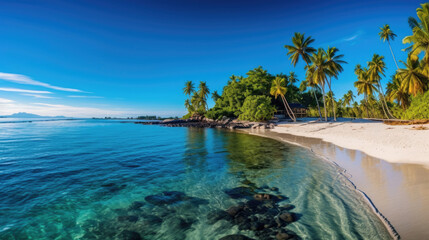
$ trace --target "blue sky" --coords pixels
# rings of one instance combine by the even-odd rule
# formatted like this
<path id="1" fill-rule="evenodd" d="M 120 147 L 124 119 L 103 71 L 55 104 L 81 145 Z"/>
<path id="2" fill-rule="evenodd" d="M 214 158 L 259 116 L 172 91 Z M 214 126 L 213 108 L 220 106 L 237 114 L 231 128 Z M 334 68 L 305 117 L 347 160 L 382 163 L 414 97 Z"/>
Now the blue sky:
<path id="1" fill-rule="evenodd" d="M 343 53 L 348 64 L 344 66 L 344 71 L 333 84 L 333 90 L 337 98 L 352 88 L 356 77 L 352 71 L 357 63 L 365 65 L 375 52 L 385 56 L 388 77 L 394 73 L 395 66 L 387 44 L 379 40 L 378 31 L 383 24 L 389 24 L 398 37 L 391 45 L 398 59 L 406 60 L 402 39 L 411 33 L 407 20 L 409 16 L 416 16 L 415 11 L 421 2 L 412 0 L 402 1 L 308 1 L 304 2 L 292 1 L 188 1 L 107 1 L 41 1 L 29 0 L 0 1 L 0 115 L 23 111 L 46 115 L 62 115 L 79 117 L 104 116 L 133 116 L 151 114 L 166 116 L 182 115 L 185 111 L 182 90 L 185 81 L 206 81 L 211 90 L 221 91 L 231 74 L 243 75 L 250 69 L 261 66 L 273 74 L 295 71 L 302 80 L 304 75 L 302 62 L 294 68 L 288 59 L 284 45 L 290 44 L 293 32 L 302 32 L 316 39 L 314 47 L 336 46 Z"/>

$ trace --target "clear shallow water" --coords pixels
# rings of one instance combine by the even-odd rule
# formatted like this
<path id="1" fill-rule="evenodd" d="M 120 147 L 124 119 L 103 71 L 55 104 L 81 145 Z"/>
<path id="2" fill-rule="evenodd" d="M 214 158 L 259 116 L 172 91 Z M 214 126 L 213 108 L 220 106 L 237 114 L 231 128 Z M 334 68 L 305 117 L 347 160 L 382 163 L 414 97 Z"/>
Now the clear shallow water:
<path id="1" fill-rule="evenodd" d="M 345 180 L 335 167 L 302 148 L 259 137 L 212 129 L 171 128 L 120 123 L 116 121 L 89 120 L 19 123 L 0 123 L 0 239 L 125 239 L 121 233 L 125 230 L 136 232 L 146 239 L 216 239 L 229 234 L 239 233 L 255 238 L 254 231 L 242 231 L 224 219 L 213 224 L 207 220 L 207 214 L 217 209 L 226 209 L 243 200 L 230 198 L 224 191 L 251 182 L 258 186 L 279 187 L 279 193 L 288 197 L 282 204 L 290 203 L 296 207 L 291 211 L 297 214 L 299 220 L 286 227 L 304 239 L 391 239 L 387 230 L 362 197 L 349 187 Z M 180 191 L 189 196 L 207 200 L 207 204 L 188 203 L 165 206 L 156 206 L 146 202 L 145 197 L 164 191 Z M 131 206 L 137 201 L 143 205 L 136 209 Z M 134 216 L 138 219 L 124 219 L 124 216 Z M 162 220 L 151 221 L 155 217 Z M 183 225 L 179 220 L 187 220 Z"/>

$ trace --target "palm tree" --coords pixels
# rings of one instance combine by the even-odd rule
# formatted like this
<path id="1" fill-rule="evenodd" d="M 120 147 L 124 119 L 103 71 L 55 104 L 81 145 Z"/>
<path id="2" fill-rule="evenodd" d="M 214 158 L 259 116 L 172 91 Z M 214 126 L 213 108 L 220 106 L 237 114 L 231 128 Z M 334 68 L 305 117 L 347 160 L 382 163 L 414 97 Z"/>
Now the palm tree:
<path id="1" fill-rule="evenodd" d="M 207 86 L 205 81 L 200 81 L 200 83 L 198 87 L 198 92 L 197 94 L 199 98 L 200 102 L 200 106 L 202 106 L 206 111 L 207 105 L 207 97 L 210 93 L 210 91 Z"/>
<path id="2" fill-rule="evenodd" d="M 413 34 L 404 38 L 403 41 L 404 44 L 413 44 L 404 50 L 410 51 L 410 54 L 417 56 L 422 52 L 424 52 L 423 60 L 427 63 L 429 63 L 429 3 L 425 3 L 420 5 L 422 7 L 417 9 L 417 15 L 420 22 L 413 18 L 409 18 L 409 23 L 412 28 Z"/>
<path id="3" fill-rule="evenodd" d="M 387 24 L 384 25 L 384 26 L 379 29 L 381 30 L 379 33 L 380 39 L 384 41 L 383 42 L 387 41 L 392 55 L 396 66 L 397 66 L 397 69 L 399 69 L 399 67 L 396 60 L 395 56 L 391 47 L 390 40 L 392 40 L 393 41 L 396 36 L 397 38 L 397 35 L 391 30 L 389 25 Z"/>
<path id="4" fill-rule="evenodd" d="M 298 81 L 297 74 L 296 76 L 295 72 L 291 71 L 288 76 L 288 79 L 291 84 L 293 84 L 297 82 Z"/>
<path id="5" fill-rule="evenodd" d="M 326 95 L 326 102 L 327 100 L 326 104 L 327 108 L 332 108 L 333 112 L 332 110 L 333 115 L 335 112 L 336 103 L 334 99 L 334 95 L 332 91 L 328 91 L 328 93 Z"/>
<path id="6" fill-rule="evenodd" d="M 212 93 L 212 100 L 215 102 L 221 97 L 216 90 Z"/>
<path id="7" fill-rule="evenodd" d="M 189 112 L 193 112 L 194 110 L 192 105 L 189 99 L 186 99 L 185 102 L 185 106 L 188 111 Z"/>
<path id="8" fill-rule="evenodd" d="M 284 46 L 288 51 L 287 55 L 291 56 L 289 58 L 292 62 L 294 66 L 295 67 L 298 62 L 300 57 L 306 62 L 306 65 L 309 65 L 310 59 L 311 54 L 312 54 L 316 51 L 314 48 L 310 47 L 310 44 L 314 42 L 315 40 L 310 37 L 305 38 L 304 34 L 303 34 L 296 32 L 292 38 L 293 47 L 292 45 L 286 45 Z"/>
<path id="9" fill-rule="evenodd" d="M 398 75 L 402 78 L 402 82 L 401 86 L 405 92 L 414 95 L 414 96 L 425 91 L 427 89 L 427 85 L 428 79 L 422 72 L 419 61 L 418 60 L 414 60 L 409 56 L 406 63 L 402 61 L 401 62 L 405 65 L 405 69 L 399 69 L 398 71 Z"/>
<path id="10" fill-rule="evenodd" d="M 387 83 L 387 87 L 386 96 L 388 100 L 392 102 L 395 101 L 401 106 L 403 110 L 405 110 L 409 104 L 409 97 L 410 97 L 408 93 L 404 91 L 404 88 L 402 88 L 402 82 L 400 78 L 396 73 L 394 76 L 393 74 L 391 81 Z"/>
<path id="11" fill-rule="evenodd" d="M 337 79 L 339 74 L 339 73 L 343 71 L 341 64 L 343 64 L 348 63 L 341 59 L 345 56 L 341 54 L 340 55 L 336 55 L 339 50 L 335 47 L 328 47 L 328 48 L 325 52 L 327 64 L 328 68 L 330 72 L 329 77 L 329 81 L 327 81 L 330 93 L 331 91 L 332 93 L 331 82 L 331 78 L 333 77 Z M 336 116 L 335 109 L 334 98 L 332 95 L 331 101 L 332 99 L 332 104 L 334 119 L 335 122 L 336 120 Z"/>
<path id="12" fill-rule="evenodd" d="M 296 120 L 295 116 L 286 99 L 284 95 L 286 94 L 287 90 L 288 89 L 284 86 L 285 84 L 285 78 L 277 77 L 273 80 L 272 85 L 270 90 L 270 94 L 273 95 L 277 100 L 277 96 L 281 96 L 286 111 L 289 117 L 295 122 Z"/>
<path id="13" fill-rule="evenodd" d="M 331 73 L 329 69 L 329 65 L 327 63 L 327 59 L 325 53 L 325 51 L 321 48 L 319 48 L 318 51 L 311 56 L 311 59 L 312 65 L 309 67 L 313 69 L 309 72 L 312 72 L 311 77 L 313 81 L 321 87 L 322 91 L 324 107 L 325 119 L 326 122 L 327 120 L 327 112 L 326 108 L 325 91 L 325 85 L 327 81 L 328 77 Z"/>
<path id="14" fill-rule="evenodd" d="M 354 101 L 354 95 L 352 91 L 350 89 L 345 95 L 344 93 L 343 100 L 344 106 L 350 106 L 350 103 Z"/>
<path id="15" fill-rule="evenodd" d="M 381 80 L 381 75 L 384 76 L 384 71 L 386 67 L 384 61 L 384 57 L 377 54 L 374 54 L 372 59 L 369 63 L 368 61 L 369 73 L 369 77 L 372 80 L 377 82 L 377 85 L 380 96 L 380 100 L 382 101 L 382 108 L 386 118 L 393 117 L 386 103 L 382 87 L 380 80 Z"/>
<path id="16" fill-rule="evenodd" d="M 358 82 L 357 80 L 354 84 L 358 91 L 358 95 L 363 94 L 364 94 L 364 98 L 365 106 L 367 114 L 367 117 L 369 117 L 368 108 L 368 104 L 369 104 L 368 100 L 369 96 L 372 96 L 374 91 L 377 91 L 377 88 L 374 86 L 378 83 L 371 78 L 369 76 L 368 70 L 365 68 L 362 69 L 358 64 L 355 69 L 355 74 L 357 71 Z"/>
<path id="17" fill-rule="evenodd" d="M 309 45 L 315 41 L 315 40 L 310 37 L 305 38 L 304 34 L 303 34 L 296 32 L 292 38 L 292 41 L 293 45 L 287 45 L 283 46 L 288 50 L 287 56 L 288 54 L 289 58 L 294 66 L 295 67 L 298 62 L 300 57 L 305 61 L 307 68 L 309 67 L 310 61 L 310 57 L 316 50 L 312 47 Z M 319 115 L 320 119 L 322 117 L 321 114 L 320 108 L 317 97 L 314 91 L 313 91 L 316 102 L 318 107 Z"/>
<path id="18" fill-rule="evenodd" d="M 186 96 L 187 94 L 189 99 L 191 95 L 194 91 L 194 85 L 192 81 L 188 81 L 185 83 L 185 87 L 183 89 L 184 94 L 185 94 Z"/>

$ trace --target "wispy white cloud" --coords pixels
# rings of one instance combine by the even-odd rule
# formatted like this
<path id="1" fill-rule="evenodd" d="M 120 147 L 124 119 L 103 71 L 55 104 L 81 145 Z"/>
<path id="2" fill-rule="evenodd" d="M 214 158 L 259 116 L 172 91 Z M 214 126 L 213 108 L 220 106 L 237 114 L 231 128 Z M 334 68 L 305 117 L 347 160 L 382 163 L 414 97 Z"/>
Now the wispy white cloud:
<path id="1" fill-rule="evenodd" d="M 345 42 L 351 41 L 355 39 L 360 35 L 358 34 L 356 34 L 350 37 L 344 38 L 343 41 L 347 41 Z"/>
<path id="2" fill-rule="evenodd" d="M 104 98 L 100 96 L 92 96 L 78 95 L 70 95 L 67 97 L 74 98 Z"/>
<path id="3" fill-rule="evenodd" d="M 0 91 L 15 92 L 25 93 L 42 94 L 51 94 L 51 92 L 47 91 L 30 90 L 25 89 L 11 88 L 0 88 Z"/>
<path id="4" fill-rule="evenodd" d="M 344 37 L 340 39 L 327 43 L 322 44 L 322 45 L 326 45 L 330 46 L 343 43 L 348 43 L 352 45 L 353 45 L 357 42 L 354 41 L 356 40 L 361 36 L 365 33 L 364 32 L 360 30 L 359 30 L 352 35 Z"/>
<path id="5" fill-rule="evenodd" d="M 50 84 L 34 80 L 27 76 L 19 74 L 7 73 L 0 72 L 0 79 L 7 81 L 21 84 L 25 84 L 39 86 L 62 91 L 75 92 L 84 92 L 78 89 L 67 88 L 50 85 Z"/>
<path id="6" fill-rule="evenodd" d="M 20 94 L 22 95 L 29 96 L 37 98 L 50 99 L 56 98 L 54 97 L 44 95 L 34 94 Z"/>
<path id="7" fill-rule="evenodd" d="M 338 41 L 340 42 L 352 42 L 365 33 L 362 31 L 357 31 L 356 33 L 351 36 L 348 36 L 343 38 Z"/>
<path id="8" fill-rule="evenodd" d="M 13 100 L 2 98 L 0 98 L 0 104 L 5 103 L 10 103 L 15 102 Z"/>
<path id="9" fill-rule="evenodd" d="M 115 117 L 132 116 L 136 116 L 140 113 L 134 110 L 126 109 L 107 109 L 92 107 L 82 107 L 66 105 L 58 104 L 36 103 L 32 104 L 28 104 L 16 102 L 8 99 L 0 99 L 0 115 L 8 115 L 19 112 L 26 112 L 36 114 L 43 116 L 56 116 L 79 117 L 101 117 L 110 116 Z"/>

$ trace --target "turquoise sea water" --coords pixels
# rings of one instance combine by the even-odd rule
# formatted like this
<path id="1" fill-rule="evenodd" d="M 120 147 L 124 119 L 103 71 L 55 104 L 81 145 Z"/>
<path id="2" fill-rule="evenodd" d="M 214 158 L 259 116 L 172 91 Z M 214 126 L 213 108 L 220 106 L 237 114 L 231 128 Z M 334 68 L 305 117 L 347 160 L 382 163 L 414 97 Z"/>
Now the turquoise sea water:
<path id="1" fill-rule="evenodd" d="M 26 123 L 0 123 L 0 239 L 139 239 L 217 239 L 230 234 L 241 234 L 258 239 L 253 230 L 241 230 L 227 219 L 214 222 L 208 220 L 208 215 L 217 210 L 224 210 L 246 200 L 230 198 L 224 190 L 242 186 L 260 189 L 267 186 L 279 188 L 278 193 L 266 189 L 267 193 L 287 196 L 281 204 L 293 204 L 296 221 L 285 227 L 304 239 L 390 239 L 390 234 L 362 197 L 352 189 L 336 167 L 303 148 L 245 134 L 212 129 L 170 128 L 100 120 L 76 120 Z M 198 201 L 188 201 L 164 205 L 155 205 L 144 200 L 147 196 L 159 194 L 165 191 L 179 191 Z"/>

